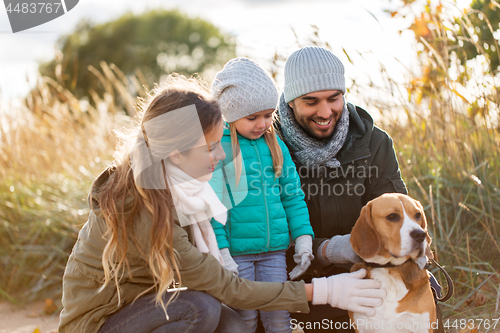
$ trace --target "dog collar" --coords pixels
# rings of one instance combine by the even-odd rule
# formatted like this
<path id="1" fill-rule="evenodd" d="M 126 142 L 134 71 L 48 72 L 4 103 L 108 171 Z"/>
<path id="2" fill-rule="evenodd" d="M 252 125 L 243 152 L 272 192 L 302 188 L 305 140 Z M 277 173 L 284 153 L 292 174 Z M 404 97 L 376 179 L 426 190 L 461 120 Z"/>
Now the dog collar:
<path id="1" fill-rule="evenodd" d="M 374 268 L 392 268 L 397 266 L 391 263 L 383 264 L 385 265 L 374 263 L 364 261 L 364 263 L 367 267 Z"/>
<path id="2" fill-rule="evenodd" d="M 363 262 L 367 267 L 374 268 L 393 268 L 397 266 L 391 263 L 383 264 L 385 265 L 380 264 L 363 261 Z M 430 267 L 430 262 L 428 261 L 424 267 L 424 269 L 428 269 L 429 265 Z M 410 258 L 402 264 L 401 265 L 412 259 Z M 400 266 L 399 264 L 398 266 Z"/>

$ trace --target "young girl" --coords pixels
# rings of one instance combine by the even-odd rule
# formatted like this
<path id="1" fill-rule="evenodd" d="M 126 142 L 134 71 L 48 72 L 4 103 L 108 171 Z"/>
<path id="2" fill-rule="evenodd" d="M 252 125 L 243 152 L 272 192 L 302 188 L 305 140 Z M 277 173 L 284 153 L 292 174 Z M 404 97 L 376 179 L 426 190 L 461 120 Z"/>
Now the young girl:
<path id="1" fill-rule="evenodd" d="M 245 58 L 237 58 L 228 62 L 217 75 L 212 85 L 212 93 L 221 105 L 223 116 L 229 124 L 229 130 L 225 128 L 222 143 L 227 156 L 222 163 L 226 184 L 222 186 L 218 183 L 220 179 L 214 179 L 210 182 L 217 193 L 223 191 L 222 200 L 226 205 L 231 204 L 230 216 L 225 226 L 215 221 L 212 222 L 226 267 L 246 279 L 255 281 L 282 282 L 287 280 L 285 253 L 290 245 L 290 237 L 295 243 L 296 255 L 294 256 L 297 266 L 291 274 L 291 278 L 296 278 L 308 268 L 313 258 L 312 251 L 312 243 L 313 231 L 310 225 L 308 211 L 300 185 L 300 181 L 293 162 L 286 146 L 275 134 L 272 126 L 275 108 L 278 101 L 278 93 L 274 81 L 267 72 L 252 60 Z M 260 315 L 266 332 L 291 332 L 289 313 L 285 311 L 261 312 Z M 258 312 L 250 310 L 240 310 L 239 312 L 247 323 L 252 332 L 256 332 Z"/>

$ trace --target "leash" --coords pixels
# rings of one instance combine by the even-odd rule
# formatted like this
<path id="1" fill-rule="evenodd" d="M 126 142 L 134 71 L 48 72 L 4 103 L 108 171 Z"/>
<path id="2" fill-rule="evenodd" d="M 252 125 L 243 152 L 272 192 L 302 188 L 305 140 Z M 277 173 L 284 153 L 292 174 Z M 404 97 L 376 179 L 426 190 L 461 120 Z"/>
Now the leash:
<path id="1" fill-rule="evenodd" d="M 441 298 L 437 298 L 435 289 L 432 286 L 431 288 L 433 291 L 436 300 L 440 302 L 445 302 L 450 299 L 453 295 L 454 291 L 454 286 L 453 281 L 445 269 L 437 263 L 434 259 L 430 259 L 430 261 L 429 266 L 431 263 L 436 265 L 442 272 L 445 276 L 447 283 L 448 287 L 447 294 Z"/>

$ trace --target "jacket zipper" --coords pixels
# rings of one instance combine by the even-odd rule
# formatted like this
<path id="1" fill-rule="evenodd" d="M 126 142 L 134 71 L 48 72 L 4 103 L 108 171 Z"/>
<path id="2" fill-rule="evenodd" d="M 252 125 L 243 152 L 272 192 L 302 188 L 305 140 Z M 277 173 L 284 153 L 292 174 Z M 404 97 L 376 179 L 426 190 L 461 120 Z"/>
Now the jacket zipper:
<path id="1" fill-rule="evenodd" d="M 255 144 L 254 147 L 259 164 L 260 169 L 260 173 L 264 202 L 266 215 L 267 235 L 266 250 L 269 251 L 270 241 L 270 233 L 269 214 L 268 209 L 266 196 L 264 192 L 264 183 L 262 167 L 261 161 L 258 149 L 257 148 L 257 144 L 254 140 Z"/>
<path id="2" fill-rule="evenodd" d="M 346 164 L 350 164 L 361 159 L 363 159 L 371 157 L 371 154 L 368 154 L 368 155 L 360 157 L 354 159 L 349 162 L 343 163 L 342 165 Z"/>

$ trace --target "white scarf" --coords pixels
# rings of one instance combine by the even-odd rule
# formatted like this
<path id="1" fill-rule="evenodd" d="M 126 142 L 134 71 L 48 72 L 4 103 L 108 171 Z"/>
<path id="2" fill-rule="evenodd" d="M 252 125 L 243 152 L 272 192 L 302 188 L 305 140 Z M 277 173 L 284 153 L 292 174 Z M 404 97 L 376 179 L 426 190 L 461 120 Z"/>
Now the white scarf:
<path id="1" fill-rule="evenodd" d="M 221 202 L 208 182 L 203 182 L 193 178 L 176 166 L 166 160 L 166 172 L 175 207 L 177 211 L 187 216 L 190 220 L 183 219 L 179 219 L 181 226 L 190 225 L 193 232 L 196 247 L 203 253 L 210 253 L 224 265 L 218 246 L 214 231 L 209 221 L 213 217 L 219 222 L 225 225 L 227 217 L 227 209 Z"/>

